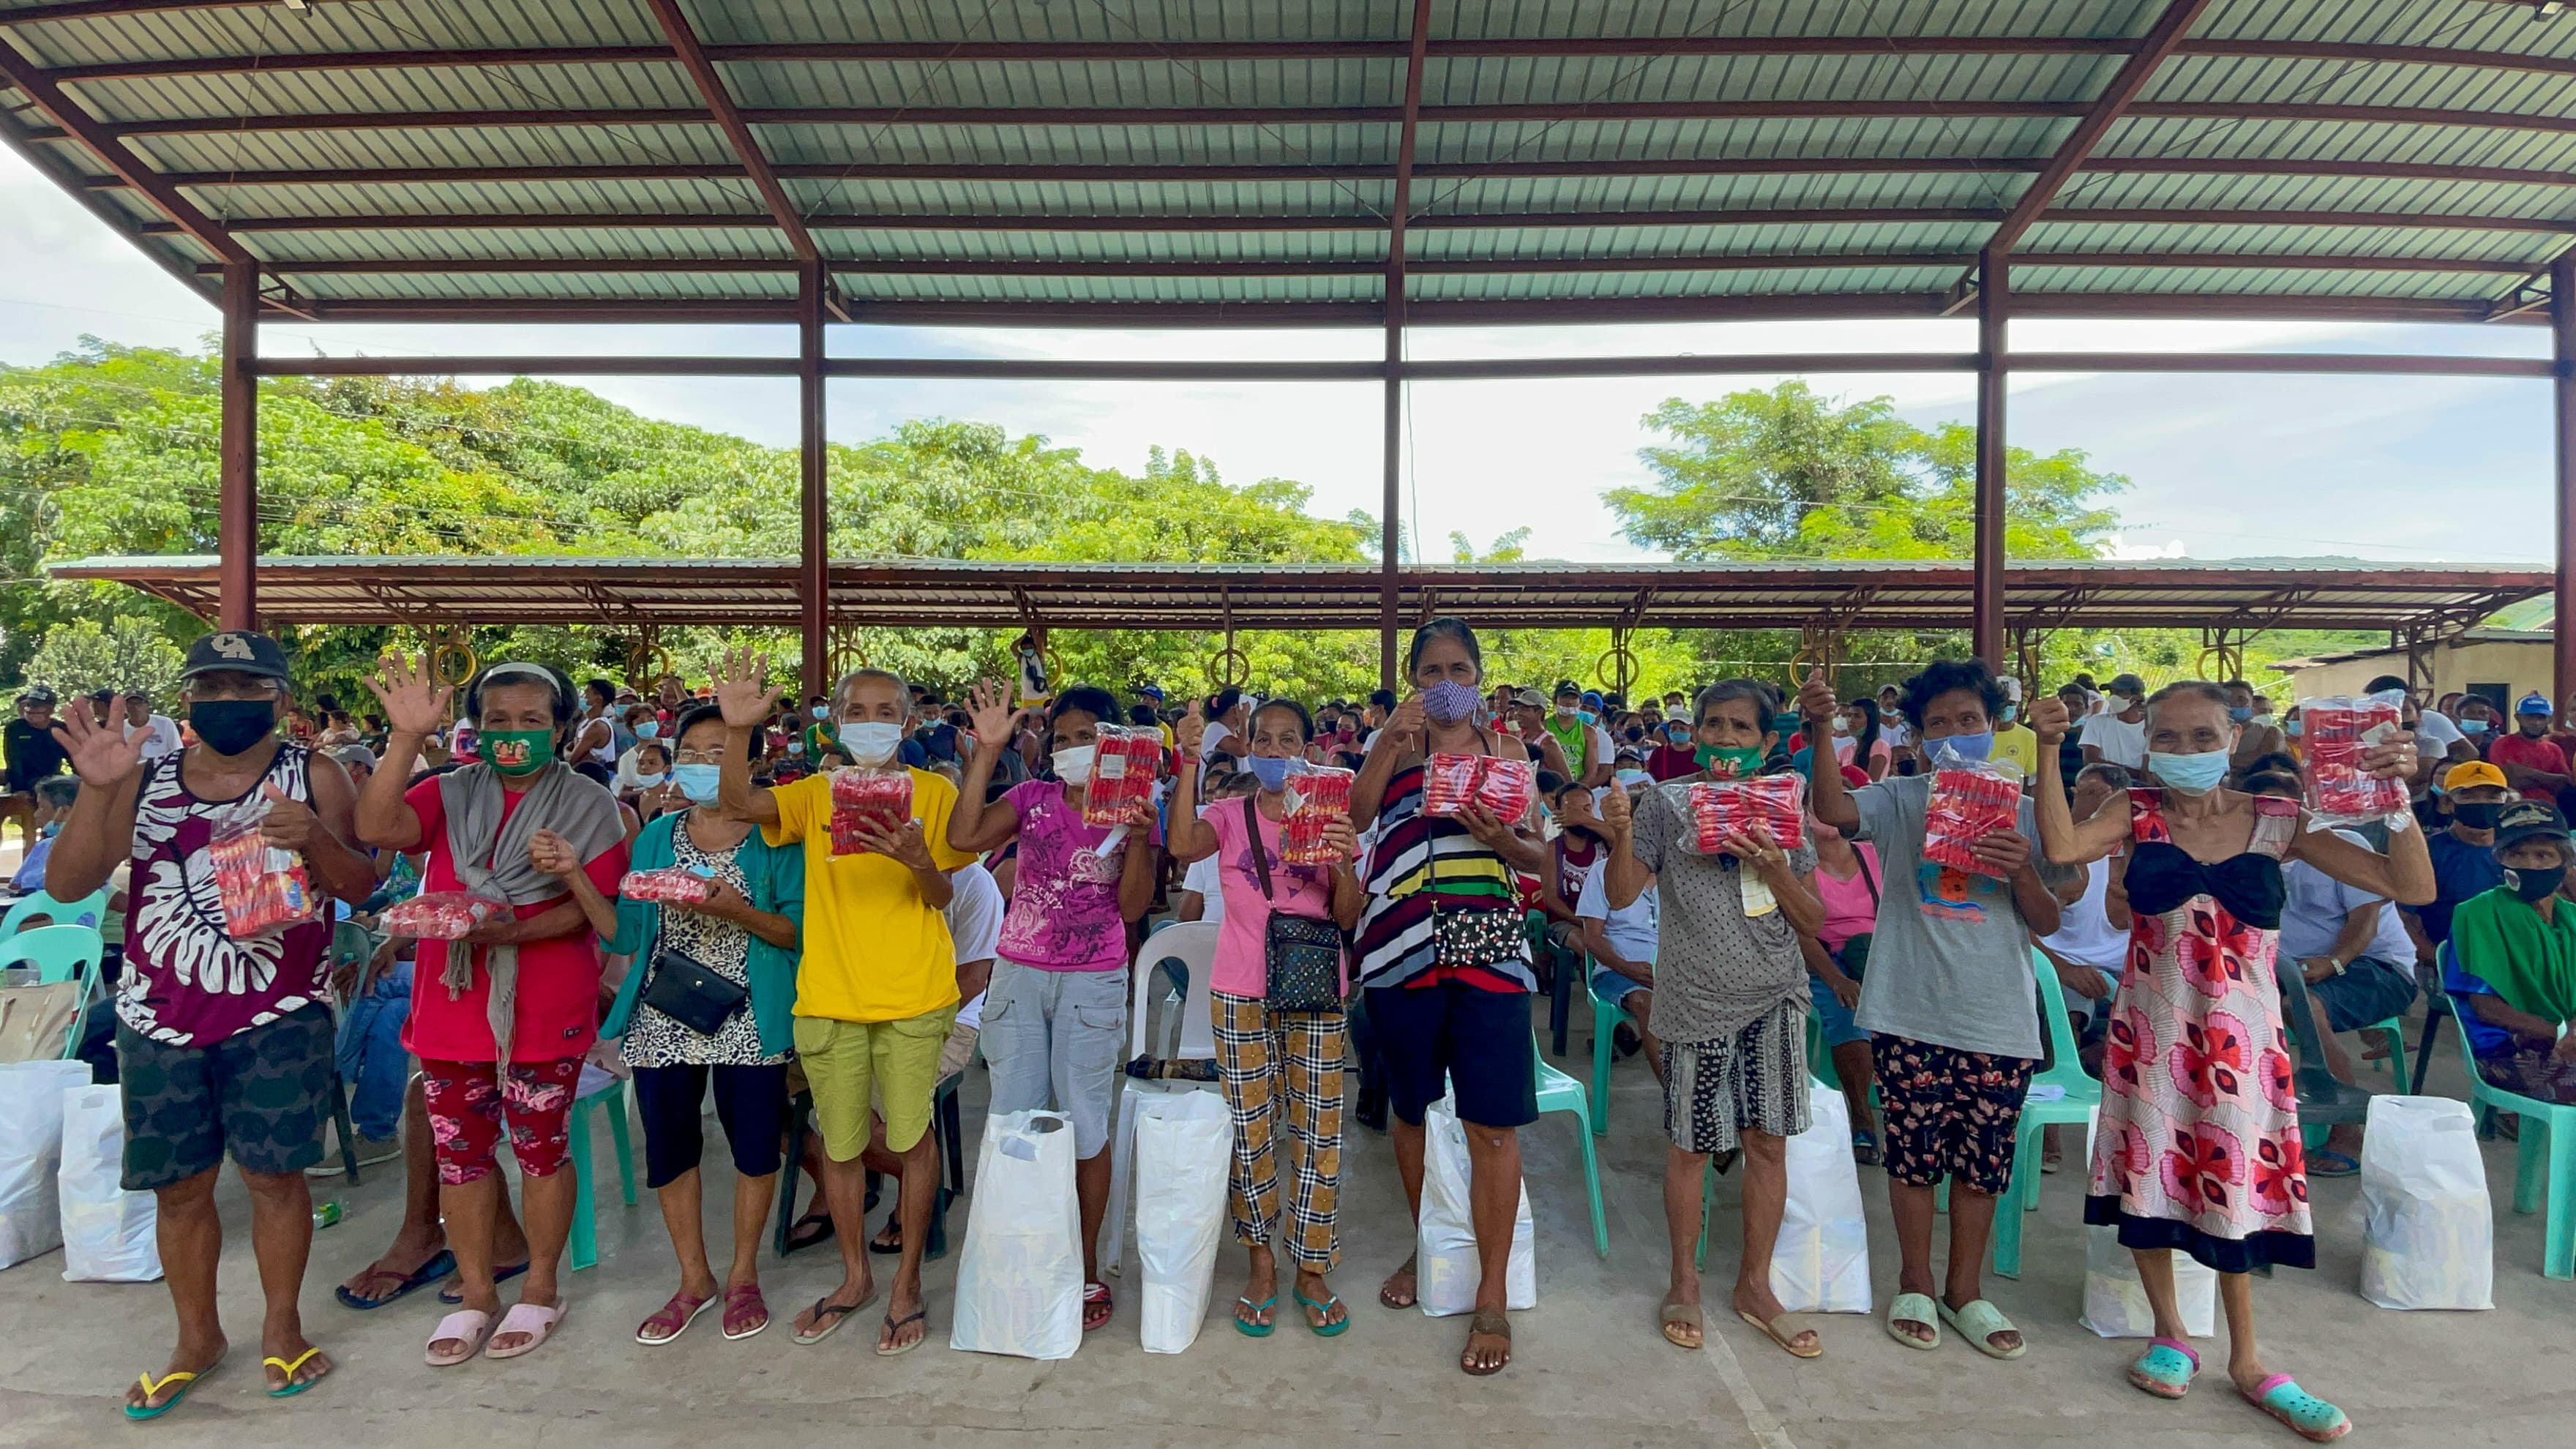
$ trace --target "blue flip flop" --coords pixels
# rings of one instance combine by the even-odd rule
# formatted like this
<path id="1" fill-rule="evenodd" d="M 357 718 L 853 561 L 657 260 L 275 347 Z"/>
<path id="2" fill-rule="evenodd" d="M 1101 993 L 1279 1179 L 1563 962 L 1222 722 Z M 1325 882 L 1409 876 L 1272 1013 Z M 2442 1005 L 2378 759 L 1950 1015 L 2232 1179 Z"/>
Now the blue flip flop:
<path id="1" fill-rule="evenodd" d="M 1301 1307 L 1311 1309 L 1328 1319 L 1332 1307 L 1341 1303 L 1337 1294 L 1331 1294 L 1322 1302 L 1310 1299 L 1301 1293 L 1295 1293 L 1294 1297 Z M 1309 1323 L 1309 1327 L 1317 1336 L 1324 1337 L 1338 1336 L 1350 1326 L 1350 1319 L 1346 1311 L 1344 1316 L 1339 1322 Z"/>
<path id="2" fill-rule="evenodd" d="M 1237 1331 L 1249 1337 L 1260 1338 L 1271 1336 L 1275 1330 L 1277 1323 L 1254 1323 L 1247 1320 L 1239 1313 L 1233 1319 Z M 1247 1297 L 1238 1297 L 1238 1304 L 1257 1313 L 1275 1310 L 1276 1293 L 1257 1304 Z"/>
<path id="3" fill-rule="evenodd" d="M 496 1268 L 493 1273 L 493 1281 L 496 1286 L 526 1273 L 530 1266 L 527 1261 L 518 1264 Z M 442 1290 L 438 1296 L 441 1303 L 453 1306 L 463 1303 L 461 1289 L 455 1297 L 450 1297 L 446 1290 Z"/>
<path id="4" fill-rule="evenodd" d="M 342 1284 L 334 1288 L 334 1296 L 342 1306 L 360 1311 L 371 1311 L 391 1303 L 432 1282 L 455 1272 L 455 1260 L 452 1251 L 443 1249 L 405 1278 L 393 1292 L 383 1297 L 371 1300 L 359 1297 Z"/>

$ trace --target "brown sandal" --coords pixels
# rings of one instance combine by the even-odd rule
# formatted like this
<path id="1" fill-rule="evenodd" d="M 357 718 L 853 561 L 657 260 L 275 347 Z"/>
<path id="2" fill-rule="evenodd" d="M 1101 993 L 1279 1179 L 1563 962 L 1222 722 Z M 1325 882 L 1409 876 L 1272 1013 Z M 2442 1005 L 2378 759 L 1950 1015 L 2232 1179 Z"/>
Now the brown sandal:
<path id="1" fill-rule="evenodd" d="M 1401 1310 L 1415 1307 L 1418 1302 L 1417 1255 L 1411 1255 L 1392 1273 L 1381 1287 L 1378 1297 L 1382 1306 L 1394 1310 Z M 1393 1288 L 1394 1280 L 1399 1277 L 1417 1279 L 1415 1290 L 1399 1297 Z"/>
<path id="2" fill-rule="evenodd" d="M 1702 1305 L 1665 1302 L 1659 1309 L 1658 1320 L 1661 1333 L 1665 1340 L 1678 1348 L 1694 1351 L 1701 1350 L 1704 1346 L 1706 1324 Z M 1684 1342 L 1673 1332 L 1677 1327 L 1687 1328 L 1698 1341 Z"/>
<path id="3" fill-rule="evenodd" d="M 1461 1370 L 1472 1376 L 1489 1376 L 1508 1366 L 1510 1359 L 1509 1346 L 1511 1338 L 1511 1330 L 1507 1316 L 1499 1312 L 1477 1311 L 1471 1319 L 1469 1339 L 1472 1347 L 1472 1340 L 1479 1335 L 1502 1338 L 1507 1348 L 1501 1360 L 1487 1367 L 1478 1367 L 1465 1349 L 1461 1351 Z"/>

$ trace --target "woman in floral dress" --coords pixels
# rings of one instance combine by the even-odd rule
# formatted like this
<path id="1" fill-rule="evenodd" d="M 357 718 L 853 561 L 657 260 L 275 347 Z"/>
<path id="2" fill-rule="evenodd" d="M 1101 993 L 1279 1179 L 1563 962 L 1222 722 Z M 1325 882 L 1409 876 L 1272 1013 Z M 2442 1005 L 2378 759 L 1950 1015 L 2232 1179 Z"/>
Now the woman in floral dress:
<path id="1" fill-rule="evenodd" d="M 2333 879 L 2410 905 L 2432 899 L 2436 887 L 2420 830 L 2395 831 L 2386 857 L 2331 831 L 2310 828 L 2298 804 L 2221 788 L 2238 732 L 2219 686 L 2188 680 L 2167 686 L 2147 702 L 2148 773 L 2163 784 L 2113 797 L 2085 822 L 2075 822 L 2063 790 L 2040 788 L 2037 813 L 2044 848 L 2054 864 L 2084 865 L 2129 844 L 2123 884 L 2134 917 L 2128 963 L 2111 1011 L 2086 1221 L 2114 1227 L 2133 1253 L 2155 1315 L 2155 1338 L 2127 1374 L 2134 1386 L 2159 1397 L 2182 1398 L 2199 1366 L 2176 1306 L 2171 1253 L 2178 1248 L 2218 1272 L 2230 1331 L 2230 1374 L 2240 1395 L 2316 1442 L 2339 1438 L 2352 1427 L 2344 1412 L 2264 1367 L 2254 1333 L 2249 1272 L 2267 1266 L 2313 1267 L 2313 1242 L 2292 1073 L 2273 974 L 2283 890 L 2281 862 L 2302 858 Z M 2363 757 L 2364 768 L 2385 778 L 2413 772 L 2412 735 L 2395 733 Z M 2046 698 L 2030 721 L 2046 750 L 2067 732 L 2064 705 Z"/>

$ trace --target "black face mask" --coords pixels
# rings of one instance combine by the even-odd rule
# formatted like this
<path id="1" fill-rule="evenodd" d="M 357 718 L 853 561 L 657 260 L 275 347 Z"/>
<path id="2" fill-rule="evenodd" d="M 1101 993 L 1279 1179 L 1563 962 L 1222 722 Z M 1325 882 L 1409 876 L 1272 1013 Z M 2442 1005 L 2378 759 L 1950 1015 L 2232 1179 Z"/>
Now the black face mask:
<path id="1" fill-rule="evenodd" d="M 2481 831 L 2491 830 L 2495 828 L 2503 808 L 2503 802 L 2454 802 L 2452 806 L 2453 817 L 2458 824 L 2467 829 Z"/>
<path id="2" fill-rule="evenodd" d="M 1645 735 L 1642 728 L 1632 727 L 1625 731 L 1625 738 L 1632 743 L 1641 741 Z"/>
<path id="3" fill-rule="evenodd" d="M 2536 903 L 2550 896 L 2557 890 L 2567 873 L 2567 866 L 2562 865 L 2545 868 L 2508 868 L 2505 874 L 2507 883 L 2524 902 Z"/>
<path id="4" fill-rule="evenodd" d="M 273 700 L 221 700 L 191 703 L 188 710 L 188 722 L 200 740 L 219 755 L 232 756 L 251 750 L 275 731 L 276 706 Z"/>

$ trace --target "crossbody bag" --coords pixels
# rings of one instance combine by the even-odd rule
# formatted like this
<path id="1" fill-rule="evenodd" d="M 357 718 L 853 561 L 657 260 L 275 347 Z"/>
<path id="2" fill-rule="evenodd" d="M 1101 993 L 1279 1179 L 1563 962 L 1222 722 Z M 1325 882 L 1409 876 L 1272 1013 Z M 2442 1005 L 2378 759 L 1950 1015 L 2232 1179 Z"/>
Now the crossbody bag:
<path id="1" fill-rule="evenodd" d="M 1863 979 L 1871 949 L 1874 932 L 1854 933 L 1834 954 L 1837 962 L 1846 976 L 1855 981 Z M 1855 852 L 1856 862 L 1872 899 L 1874 911 L 1879 904 L 1880 893 L 1867 857 Z"/>
<path id="2" fill-rule="evenodd" d="M 1341 972 L 1343 933 L 1333 921 L 1287 913 L 1276 906 L 1261 819 L 1253 796 L 1244 799 L 1248 843 L 1260 889 L 1273 908 L 1266 919 L 1264 934 L 1265 1000 L 1276 1011 L 1334 1011 L 1342 1007 Z"/>

